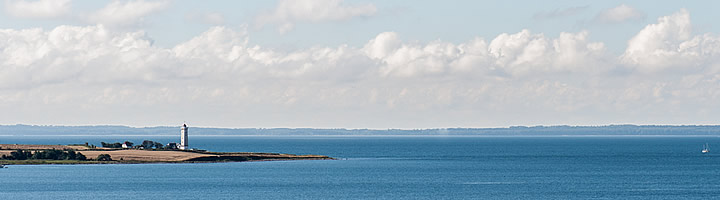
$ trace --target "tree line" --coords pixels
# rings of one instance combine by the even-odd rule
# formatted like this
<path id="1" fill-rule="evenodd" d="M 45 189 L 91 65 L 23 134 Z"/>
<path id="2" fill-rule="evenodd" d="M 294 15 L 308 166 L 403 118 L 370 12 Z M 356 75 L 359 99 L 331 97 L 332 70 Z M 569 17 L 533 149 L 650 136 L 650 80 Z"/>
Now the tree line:
<path id="1" fill-rule="evenodd" d="M 127 148 L 138 148 L 142 147 L 144 149 L 172 149 L 176 147 L 174 147 L 166 146 L 159 142 L 157 142 L 149 140 L 144 140 L 141 144 L 137 146 L 133 146 L 134 144 L 133 142 L 127 141 L 120 143 L 121 142 L 109 143 L 101 142 L 101 146 L 107 148 L 122 148 L 122 144 L 127 144 L 125 145 L 129 147 Z"/>
<path id="2" fill-rule="evenodd" d="M 32 160 L 36 159 L 57 160 L 87 160 L 86 156 L 79 152 L 75 152 L 74 150 L 69 150 L 65 151 L 63 150 L 49 149 L 44 150 L 33 151 L 25 150 L 17 150 L 10 153 L 10 156 L 4 155 L 1 156 L 0 159 L 11 160 Z"/>
<path id="3" fill-rule="evenodd" d="M 124 143 L 117 142 L 113 143 L 109 143 L 101 142 L 101 146 L 107 148 L 122 148 L 122 144 Z M 128 141 L 125 141 L 125 143 L 128 143 L 131 147 L 133 144 L 133 143 Z"/>
<path id="4" fill-rule="evenodd" d="M 86 156 L 79 152 L 75 152 L 74 150 L 66 150 L 47 149 L 45 150 L 39 150 L 35 151 L 25 150 L 18 150 L 11 152 L 9 156 L 5 155 L 0 156 L 0 159 L 5 160 L 88 160 Z M 112 161 L 111 155 L 107 154 L 100 154 L 93 160 L 102 161 Z"/>

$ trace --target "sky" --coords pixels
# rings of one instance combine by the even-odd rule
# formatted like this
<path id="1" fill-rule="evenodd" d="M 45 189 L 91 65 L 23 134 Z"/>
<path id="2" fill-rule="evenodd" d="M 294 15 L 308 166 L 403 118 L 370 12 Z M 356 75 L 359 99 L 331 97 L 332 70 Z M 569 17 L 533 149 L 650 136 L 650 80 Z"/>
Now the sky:
<path id="1" fill-rule="evenodd" d="M 519 125 L 694 124 L 717 124 L 720 117 L 720 26 L 716 22 L 720 1 L 531 1 L 527 0 L 505 1 L 425 1 L 299 0 L 260 1 L 228 0 L 198 1 L 186 0 L 1 0 L 0 13 L 0 124 L 167 126 L 186 122 L 191 126 L 241 128 L 402 128 L 503 127 Z"/>

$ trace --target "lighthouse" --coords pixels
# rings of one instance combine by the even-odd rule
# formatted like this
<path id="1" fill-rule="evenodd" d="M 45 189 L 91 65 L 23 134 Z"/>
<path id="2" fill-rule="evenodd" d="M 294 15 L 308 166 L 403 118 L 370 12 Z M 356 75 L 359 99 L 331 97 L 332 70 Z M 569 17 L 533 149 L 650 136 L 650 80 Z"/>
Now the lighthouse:
<path id="1" fill-rule="evenodd" d="M 184 125 L 181 128 L 181 140 L 180 144 L 179 149 L 183 150 L 188 149 L 189 144 L 188 143 L 188 127 L 186 124 L 182 124 Z"/>

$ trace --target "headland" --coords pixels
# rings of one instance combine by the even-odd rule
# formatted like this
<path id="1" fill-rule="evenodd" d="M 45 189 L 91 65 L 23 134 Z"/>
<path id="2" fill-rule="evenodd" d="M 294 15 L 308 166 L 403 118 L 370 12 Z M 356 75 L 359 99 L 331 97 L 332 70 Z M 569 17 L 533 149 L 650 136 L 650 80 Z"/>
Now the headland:
<path id="1" fill-rule="evenodd" d="M 269 161 L 294 160 L 333 160 L 333 158 L 321 155 L 303 155 L 272 153 L 238 152 L 211 152 L 199 150 L 186 150 L 132 149 L 93 147 L 78 145 L 35 145 L 13 144 L 0 144 L 0 156 L 11 159 L 0 159 L 0 164 L 25 164 L 29 165 L 36 164 L 122 164 L 145 163 L 196 163 L 219 162 Z M 12 158 L 20 154 L 25 154 L 27 158 L 23 159 Z M 33 155 L 38 153 L 42 154 L 46 157 L 40 156 L 30 159 Z M 59 153 L 65 156 L 58 160 Z M 49 156 L 54 159 L 47 159 L 49 154 L 56 154 Z"/>

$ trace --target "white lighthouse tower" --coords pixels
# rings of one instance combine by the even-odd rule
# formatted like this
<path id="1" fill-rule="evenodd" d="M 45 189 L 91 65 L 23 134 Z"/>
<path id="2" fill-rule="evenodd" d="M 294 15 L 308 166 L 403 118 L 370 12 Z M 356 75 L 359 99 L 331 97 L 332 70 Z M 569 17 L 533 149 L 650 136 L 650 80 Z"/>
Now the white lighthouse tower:
<path id="1" fill-rule="evenodd" d="M 181 128 L 181 140 L 180 144 L 179 149 L 183 150 L 188 149 L 189 144 L 188 143 L 188 127 L 186 124 L 182 124 L 184 125 Z"/>

